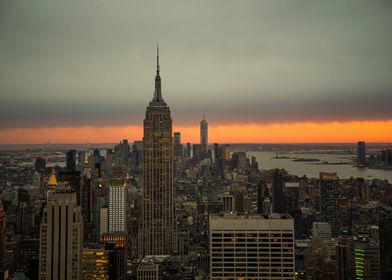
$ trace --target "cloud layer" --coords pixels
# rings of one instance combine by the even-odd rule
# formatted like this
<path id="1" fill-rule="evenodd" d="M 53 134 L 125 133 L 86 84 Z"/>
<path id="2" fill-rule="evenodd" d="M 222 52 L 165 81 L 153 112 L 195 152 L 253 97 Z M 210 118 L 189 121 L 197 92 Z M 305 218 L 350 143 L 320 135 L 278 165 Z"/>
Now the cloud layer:
<path id="1" fill-rule="evenodd" d="M 263 124 L 311 121 L 316 122 L 392 119 L 392 65 L 390 28 L 392 21 L 392 5 L 390 1 L 308 1 L 304 0 L 290 1 L 226 1 L 124 1 L 88 0 L 84 1 L 17 0 L 0 2 L 0 129 L 24 127 L 88 126 L 110 126 L 141 125 L 145 108 L 152 96 L 155 67 L 155 42 L 160 44 L 163 93 L 173 112 L 174 121 L 179 125 L 194 125 L 200 119 L 202 110 L 206 108 L 209 121 L 216 124 L 245 123 Z"/>

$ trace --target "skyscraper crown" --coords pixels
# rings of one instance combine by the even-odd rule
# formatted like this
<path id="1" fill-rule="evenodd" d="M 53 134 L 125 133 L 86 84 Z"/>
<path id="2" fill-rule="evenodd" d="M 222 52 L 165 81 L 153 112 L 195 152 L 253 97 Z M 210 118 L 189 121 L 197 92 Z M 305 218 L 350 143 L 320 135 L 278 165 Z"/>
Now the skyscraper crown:
<path id="1" fill-rule="evenodd" d="M 155 81 L 155 88 L 153 100 L 151 101 L 149 105 L 152 106 L 167 106 L 162 97 L 161 86 L 160 70 L 159 59 L 159 47 L 157 44 L 157 67 Z"/>

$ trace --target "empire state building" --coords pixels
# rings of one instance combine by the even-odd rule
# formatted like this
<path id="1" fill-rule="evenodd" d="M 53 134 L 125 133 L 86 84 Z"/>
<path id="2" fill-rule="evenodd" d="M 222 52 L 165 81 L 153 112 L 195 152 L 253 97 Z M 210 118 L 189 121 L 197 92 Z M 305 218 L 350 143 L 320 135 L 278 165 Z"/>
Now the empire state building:
<path id="1" fill-rule="evenodd" d="M 154 97 L 147 107 L 144 122 L 143 151 L 142 160 L 142 184 L 143 204 L 139 238 L 139 254 L 144 255 L 167 255 L 176 251 L 176 229 L 174 208 L 173 167 L 173 152 L 172 121 L 170 113 L 170 109 L 162 98 L 159 59 L 159 51 L 157 48 L 157 68 L 156 72 Z"/>

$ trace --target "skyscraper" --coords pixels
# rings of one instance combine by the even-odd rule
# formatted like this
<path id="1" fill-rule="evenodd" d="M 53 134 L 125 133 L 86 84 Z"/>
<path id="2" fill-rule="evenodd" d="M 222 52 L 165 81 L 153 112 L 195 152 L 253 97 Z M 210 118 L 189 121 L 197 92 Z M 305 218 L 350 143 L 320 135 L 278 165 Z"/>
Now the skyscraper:
<path id="1" fill-rule="evenodd" d="M 273 214 L 267 217 L 260 215 L 251 215 L 241 216 L 226 214 L 224 216 L 210 215 L 210 222 L 209 242 L 210 248 L 210 279 L 295 279 L 294 272 L 294 223 L 292 218 L 286 215 Z"/>
<path id="2" fill-rule="evenodd" d="M 392 279 L 392 234 L 391 236 L 392 228 L 392 211 L 387 208 L 385 209 L 383 208 L 379 210 L 378 218 L 379 226 L 379 233 L 380 255 L 380 259 L 381 279 Z"/>
<path id="3" fill-rule="evenodd" d="M 79 206 L 81 202 L 81 200 L 80 202 L 81 196 L 81 183 L 82 179 L 81 176 L 81 172 L 79 171 L 63 170 L 65 171 L 59 171 L 58 174 L 58 181 L 66 183 L 67 182 L 69 186 L 72 190 L 76 192 L 77 200 Z"/>
<path id="4" fill-rule="evenodd" d="M 339 219 L 338 212 L 337 201 L 340 195 L 340 191 L 339 180 L 336 173 L 328 173 L 320 172 L 319 186 L 320 188 L 320 207 L 321 221 L 327 222 L 331 225 L 332 233 L 332 237 L 337 237 L 339 233 Z"/>
<path id="5" fill-rule="evenodd" d="M 174 203 L 173 172 L 173 152 L 172 121 L 170 113 L 170 109 L 162 98 L 159 59 L 159 53 L 157 48 L 157 67 L 155 81 L 155 89 L 154 96 L 146 110 L 146 116 L 144 122 L 143 153 L 142 160 L 142 189 L 143 201 L 140 236 L 139 243 L 139 254 L 143 255 L 157 255 L 170 254 L 176 250 L 176 245 Z"/>
<path id="6" fill-rule="evenodd" d="M 126 211 L 127 207 L 126 206 L 126 182 L 122 179 L 111 179 L 109 182 L 109 231 L 111 232 L 126 231 L 126 216 L 127 218 Z"/>
<path id="7" fill-rule="evenodd" d="M 193 147 L 192 158 L 198 162 L 202 160 L 203 158 L 203 154 L 201 144 L 193 144 L 192 149 Z"/>
<path id="8" fill-rule="evenodd" d="M 380 257 L 379 244 L 370 239 L 368 236 L 354 235 L 350 240 L 349 244 L 348 253 L 348 279 L 363 279 L 376 280 L 380 279 Z"/>
<path id="9" fill-rule="evenodd" d="M 5 258 L 6 242 L 6 215 L 3 206 L 2 202 L 0 200 L 0 280 L 1 280 L 5 279 L 6 263 L 5 264 L 6 256 Z"/>
<path id="10" fill-rule="evenodd" d="M 106 248 L 102 245 L 93 244 L 89 244 L 83 249 L 82 258 L 82 274 L 83 280 L 88 280 L 92 279 L 99 280 L 109 280 L 109 251 L 104 249 Z"/>
<path id="11" fill-rule="evenodd" d="M 185 159 L 190 159 L 191 157 L 191 143 L 187 142 L 189 143 L 186 143 L 186 146 L 184 155 Z"/>
<path id="12" fill-rule="evenodd" d="M 181 143 L 181 133 L 179 132 L 174 132 L 174 155 L 176 159 L 182 159 L 183 155 L 183 147 Z"/>
<path id="13" fill-rule="evenodd" d="M 357 145 L 357 161 L 358 167 L 362 167 L 366 166 L 366 149 L 365 142 L 363 141 L 359 141 Z"/>
<path id="14" fill-rule="evenodd" d="M 273 212 L 278 213 L 287 213 L 287 207 L 286 202 L 284 196 L 284 180 L 282 172 L 278 169 L 274 169 L 271 175 L 272 188 L 273 198 Z"/>
<path id="15" fill-rule="evenodd" d="M 48 192 L 48 196 L 47 203 L 44 209 L 43 218 L 40 227 L 39 277 L 42 280 L 57 280 L 80 279 L 81 261 L 81 253 L 83 241 L 83 222 L 80 207 L 77 205 L 76 194 L 62 184 L 55 189 Z"/>
<path id="16" fill-rule="evenodd" d="M 69 150 L 66 154 L 66 170 L 71 171 L 75 171 L 76 165 L 76 150 Z"/>
<path id="17" fill-rule="evenodd" d="M 207 157 L 208 155 L 208 123 L 206 119 L 205 118 L 205 113 L 203 110 L 203 118 L 201 122 L 200 123 L 200 141 L 202 153 L 202 157 L 203 159 Z"/>

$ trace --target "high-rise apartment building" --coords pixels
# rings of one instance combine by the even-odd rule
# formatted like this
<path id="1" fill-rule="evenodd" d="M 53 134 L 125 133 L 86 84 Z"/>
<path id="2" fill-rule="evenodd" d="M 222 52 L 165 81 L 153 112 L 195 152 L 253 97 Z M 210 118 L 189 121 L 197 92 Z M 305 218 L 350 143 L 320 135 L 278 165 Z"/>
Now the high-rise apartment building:
<path id="1" fill-rule="evenodd" d="M 286 215 L 273 214 L 267 217 L 260 215 L 252 215 L 240 216 L 229 214 L 222 216 L 214 215 L 210 216 L 210 231 L 209 235 L 210 253 L 210 279 L 295 279 L 294 260 L 294 223 L 292 218 Z"/>
<path id="2" fill-rule="evenodd" d="M 169 107 L 162 98 L 159 59 L 159 52 L 157 55 L 157 67 L 155 81 L 155 88 L 154 97 L 147 108 L 144 123 L 143 150 L 142 163 L 142 187 L 143 203 L 139 234 L 139 254 L 143 256 L 148 255 L 155 255 L 170 254 L 176 250 L 176 231 L 174 198 L 173 175 L 173 152 L 172 121 Z"/>
<path id="3" fill-rule="evenodd" d="M 202 156 L 203 159 L 207 157 L 208 155 L 208 123 L 206 119 L 205 118 L 205 113 L 203 110 L 203 118 L 200 123 L 200 141 Z"/>
<path id="4" fill-rule="evenodd" d="M 126 201 L 127 193 L 127 185 L 124 179 L 117 178 L 109 180 L 109 232 L 115 232 L 126 231 L 127 220 L 127 213 Z"/>
<path id="5" fill-rule="evenodd" d="M 44 280 L 57 280 L 80 279 L 81 261 L 81 253 L 83 241 L 83 221 L 80 207 L 77 205 L 76 194 L 63 184 L 60 184 L 56 189 L 49 191 L 46 205 L 44 209 L 42 221 L 40 225 L 39 271 L 39 279 Z"/>

